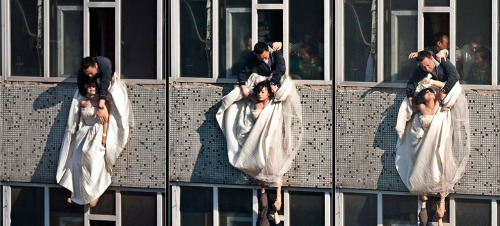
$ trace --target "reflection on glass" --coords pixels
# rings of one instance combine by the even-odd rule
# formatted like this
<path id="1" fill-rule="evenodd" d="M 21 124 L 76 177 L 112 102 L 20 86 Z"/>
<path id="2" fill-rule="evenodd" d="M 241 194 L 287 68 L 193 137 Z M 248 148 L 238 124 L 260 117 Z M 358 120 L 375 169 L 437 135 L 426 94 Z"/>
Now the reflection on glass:
<path id="1" fill-rule="evenodd" d="M 385 10 L 390 12 L 389 20 L 384 21 L 384 27 L 385 31 L 384 38 L 384 43 L 386 51 L 384 51 L 384 82 L 401 83 L 407 83 L 414 71 L 417 65 L 416 61 L 413 59 L 408 61 L 408 55 L 412 52 L 417 51 L 417 23 L 417 0 L 414 0 L 409 2 L 394 2 L 394 4 L 385 4 Z"/>
<path id="2" fill-rule="evenodd" d="M 83 25 L 83 1 L 67 0 L 60 1 L 50 0 L 51 7 L 50 20 L 50 77 L 76 77 L 80 68 L 80 64 L 83 54 L 83 30 L 81 29 Z"/>
<path id="3" fill-rule="evenodd" d="M 289 53 L 290 67 L 290 74 L 293 79 L 312 80 L 324 80 L 324 31 L 323 0 L 317 0 L 304 1 L 298 0 L 290 0 L 290 49 Z"/>
<path id="4" fill-rule="evenodd" d="M 44 224 L 44 188 L 32 187 L 17 187 L 11 186 L 11 202 L 12 206 L 11 211 L 11 226 L 26 226 L 24 225 L 43 226 Z M 65 202 L 65 199 L 61 200 Z"/>
<path id="5" fill-rule="evenodd" d="M 418 205 L 416 196 L 410 196 L 388 195 L 383 195 L 383 224 L 386 225 L 402 224 L 409 225 L 417 225 L 417 209 Z"/>
<path id="6" fill-rule="evenodd" d="M 94 207 L 90 208 L 90 213 L 93 214 L 115 215 L 115 191 L 113 190 L 106 190 L 99 198 L 98 204 Z"/>
<path id="7" fill-rule="evenodd" d="M 93 226 L 115 226 L 116 224 L 115 222 L 111 221 L 102 221 L 94 220 L 90 220 L 90 225 Z"/>
<path id="8" fill-rule="evenodd" d="M 450 6 L 450 0 L 425 0 L 424 2 L 424 6 Z"/>
<path id="9" fill-rule="evenodd" d="M 110 59 L 114 72 L 115 60 L 115 26 L 114 28 L 115 23 L 114 8 L 89 8 L 90 18 L 90 56 L 104 56 Z"/>
<path id="10" fill-rule="evenodd" d="M 134 1 L 122 1 L 121 6 L 121 22 L 122 26 L 121 35 L 121 43 L 122 47 L 121 60 L 121 78 L 130 79 L 157 79 L 157 42 L 156 44 L 157 30 L 156 26 L 157 22 L 156 18 L 157 12 L 157 5 L 156 1 L 144 1 L 139 4 Z"/>
<path id="11" fill-rule="evenodd" d="M 222 226 L 231 225 L 252 226 L 252 212 L 253 214 L 252 205 L 252 190 L 242 189 L 238 189 L 220 188 L 218 192 L 219 192 L 219 211 L 220 225 Z"/>
<path id="12" fill-rule="evenodd" d="M 11 34 L 11 76 L 43 76 L 43 27 L 38 27 L 39 18 L 43 18 L 43 12 L 37 8 L 37 1 L 24 1 L 12 0 L 10 3 L 11 8 L 10 12 Z"/>
<path id="13" fill-rule="evenodd" d="M 282 4 L 283 2 L 283 0 L 258 0 L 258 4 Z"/>
<path id="14" fill-rule="evenodd" d="M 372 82 L 376 81 L 376 62 L 375 58 L 377 50 L 376 43 L 372 45 L 371 40 L 375 40 L 375 36 L 372 37 L 372 29 L 376 29 L 372 25 L 372 19 L 376 25 L 376 17 L 372 16 L 371 8 L 372 6 L 371 1 L 352 1 L 350 0 L 346 2 L 344 9 L 344 22 L 344 57 L 345 61 L 344 70 L 344 81 L 361 81 Z"/>
<path id="15" fill-rule="evenodd" d="M 289 191 L 290 203 L 290 225 L 325 225 L 324 221 L 325 217 L 324 202 L 324 193 L 312 192 L 299 192 Z"/>
<path id="16" fill-rule="evenodd" d="M 67 198 L 71 197 L 71 193 L 69 190 L 61 188 L 50 188 L 49 192 L 50 202 L 50 226 L 78 225 L 82 226 L 84 225 L 83 221 L 84 209 L 84 205 L 77 205 L 66 202 Z"/>
<path id="17" fill-rule="evenodd" d="M 156 193 L 133 192 L 121 191 L 122 209 L 122 226 L 148 225 L 156 225 Z"/>
<path id="18" fill-rule="evenodd" d="M 225 29 L 219 29 L 219 52 L 220 56 L 219 65 L 220 65 L 219 72 L 219 78 L 236 78 L 243 63 L 247 56 L 252 52 L 253 48 L 251 34 L 251 0 L 241 1 L 242 2 L 231 3 L 220 2 L 219 12 L 225 12 L 221 14 L 222 18 L 219 22 L 219 27 Z"/>
<path id="19" fill-rule="evenodd" d="M 185 187 L 180 187 L 180 203 L 181 225 L 184 226 L 198 225 L 201 226 L 211 226 L 213 223 L 213 192 L 212 188 L 208 187 L 191 187 L 187 186 Z"/>
<path id="20" fill-rule="evenodd" d="M 180 60 L 181 68 L 180 72 L 182 77 L 211 77 L 211 50 L 211 29 L 213 21 L 211 20 L 207 20 L 207 1 L 183 0 L 180 4 L 180 46 L 181 56 Z"/>
<path id="21" fill-rule="evenodd" d="M 475 225 L 491 225 L 491 200 L 485 200 L 459 199 L 455 199 L 456 211 L 456 226 Z"/>
<path id="22" fill-rule="evenodd" d="M 283 10 L 258 10 L 258 42 L 283 42 Z"/>
<path id="23" fill-rule="evenodd" d="M 470 84 L 491 84 L 491 58 L 491 46 L 492 48 L 491 35 L 492 17 L 491 13 L 484 13 L 491 11 L 492 1 L 483 1 L 471 2 L 463 0 L 457 0 L 456 6 L 457 14 L 457 23 L 456 30 L 457 38 L 456 63 L 457 69 L 460 75 L 460 82 Z M 463 15 L 465 13 L 468 15 Z"/>
<path id="24" fill-rule="evenodd" d="M 344 211 L 345 225 L 359 226 L 370 225 L 377 225 L 377 194 L 364 194 L 344 193 Z"/>

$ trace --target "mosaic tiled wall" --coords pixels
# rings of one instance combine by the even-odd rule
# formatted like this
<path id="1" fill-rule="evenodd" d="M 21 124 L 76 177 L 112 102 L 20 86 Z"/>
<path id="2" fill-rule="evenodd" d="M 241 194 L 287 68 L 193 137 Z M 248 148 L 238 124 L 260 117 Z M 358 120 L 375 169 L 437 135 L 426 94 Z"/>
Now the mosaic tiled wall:
<path id="1" fill-rule="evenodd" d="M 396 123 L 398 111 L 402 101 L 405 97 L 405 91 L 401 89 L 387 89 L 383 88 L 361 89 L 343 88 L 335 91 L 335 178 L 335 188 L 344 188 L 369 189 L 397 191 L 408 191 L 398 175 L 394 162 L 396 149 L 397 135 L 394 129 Z M 455 186 L 455 192 L 462 194 L 489 195 L 500 195 L 500 127 L 500 94 L 496 92 L 484 92 L 467 91 L 466 96 L 469 105 L 471 136 L 471 151 L 465 174 Z"/>
<path id="2" fill-rule="evenodd" d="M 169 86 L 169 181 L 234 184 L 257 184 L 251 177 L 234 168 L 229 164 L 225 138 L 215 119 L 215 115 L 221 104 L 221 98 L 233 89 L 233 85 L 215 85 L 178 84 Z M 303 138 L 303 143 L 297 155 L 289 172 L 284 175 L 285 185 L 299 187 L 308 187 L 329 188 L 333 187 L 332 160 L 332 139 L 333 135 L 332 112 L 332 91 L 331 86 L 312 87 L 298 86 L 297 90 L 302 103 L 305 134 Z"/>
<path id="3" fill-rule="evenodd" d="M 0 181 L 6 181 L 48 183 L 56 183 L 55 178 L 57 167 L 60 147 L 65 130 L 71 101 L 76 89 L 74 84 L 42 85 L 18 85 L 0 86 L 1 113 L 0 118 Z M 154 188 L 166 188 L 166 166 L 166 90 L 164 85 L 143 87 L 131 85 L 127 87 L 134 116 L 135 126 L 132 130 L 131 138 L 118 159 L 113 169 L 111 186 Z"/>

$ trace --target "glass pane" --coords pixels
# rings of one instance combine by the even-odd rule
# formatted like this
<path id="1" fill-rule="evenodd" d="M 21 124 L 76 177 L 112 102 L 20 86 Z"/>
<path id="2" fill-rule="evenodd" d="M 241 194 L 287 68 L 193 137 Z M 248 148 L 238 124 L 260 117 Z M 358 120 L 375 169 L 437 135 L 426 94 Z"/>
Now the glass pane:
<path id="1" fill-rule="evenodd" d="M 417 27 L 417 0 L 414 0 L 405 4 L 398 3 L 400 4 L 385 4 L 386 11 L 390 11 L 390 16 L 386 17 L 390 20 L 384 20 L 384 27 L 385 31 L 384 40 L 384 44 L 386 51 L 384 51 L 384 82 L 403 83 L 407 83 L 417 66 L 416 60 L 408 60 L 408 55 L 412 52 L 417 51 Z"/>
<path id="2" fill-rule="evenodd" d="M 115 222 L 111 221 L 102 221 L 94 220 L 90 220 L 90 226 L 115 226 L 116 224 Z"/>
<path id="3" fill-rule="evenodd" d="M 104 56 L 110 59 L 114 68 L 115 46 L 115 19 L 114 8 L 89 8 L 90 18 L 90 37 L 90 56 Z"/>
<path id="4" fill-rule="evenodd" d="M 258 10 L 258 42 L 283 42 L 283 14 L 282 10 Z"/>
<path id="5" fill-rule="evenodd" d="M 180 187 L 181 192 L 180 193 L 181 198 L 180 203 L 181 225 L 186 226 L 190 225 L 209 226 L 213 225 L 213 192 L 212 188 L 208 187 L 188 187 Z"/>
<path id="6" fill-rule="evenodd" d="M 182 77 L 211 77 L 212 56 L 211 45 L 211 29 L 212 25 L 211 14 L 211 10 L 207 10 L 207 0 L 202 1 L 192 0 L 181 1 L 180 8 L 180 48 L 181 56 L 180 60 L 181 68 L 180 72 Z"/>
<path id="7" fill-rule="evenodd" d="M 218 190 L 219 196 L 219 211 L 220 225 L 223 226 L 233 225 L 246 226 L 252 226 L 252 218 L 253 214 L 252 205 L 252 199 L 253 197 L 252 190 L 242 189 L 237 189 L 221 188 Z"/>
<path id="8" fill-rule="evenodd" d="M 492 1 L 477 1 L 473 2 L 462 0 L 457 0 L 456 7 L 457 12 L 456 16 L 457 22 L 456 32 L 457 36 L 456 65 L 459 72 L 461 83 L 476 84 L 491 84 L 492 75 L 491 56 L 491 50 L 492 44 L 491 40 L 492 32 L 491 34 L 492 18 L 491 11 Z"/>
<path id="9" fill-rule="evenodd" d="M 359 226 L 370 225 L 377 225 L 377 195 L 373 194 L 362 194 L 344 193 L 344 211 L 345 225 Z"/>
<path id="10" fill-rule="evenodd" d="M 383 195 L 383 225 L 395 225 L 393 224 L 401 225 L 416 225 L 418 220 L 417 214 L 418 202 L 416 196 L 411 196 L 389 195 Z"/>
<path id="11" fill-rule="evenodd" d="M 71 193 L 69 190 L 60 188 L 50 188 L 49 192 L 50 202 L 50 226 L 59 226 L 70 225 L 75 226 L 79 225 L 82 226 L 84 225 L 83 221 L 84 213 L 84 206 L 82 205 L 69 204 L 66 200 L 71 197 Z"/>
<path id="12" fill-rule="evenodd" d="M 44 189 L 36 187 L 11 187 L 12 206 L 11 211 L 11 226 L 26 226 L 24 225 L 43 226 L 44 224 Z"/>
<path id="13" fill-rule="evenodd" d="M 426 204 L 428 218 L 430 222 L 437 222 L 439 219 L 437 212 L 437 207 L 440 203 L 440 197 L 433 197 L 429 196 L 427 201 Z M 449 221 L 449 197 L 445 198 L 445 209 L 447 210 L 444 215 L 443 220 L 444 223 L 448 223 Z"/>
<path id="14" fill-rule="evenodd" d="M 236 3 L 228 3 L 220 2 L 219 11 L 222 12 L 219 24 L 219 52 L 220 56 L 219 59 L 220 70 L 219 78 L 232 78 L 236 79 L 239 71 L 246 57 L 252 52 L 253 48 L 251 34 L 251 0 L 247 0 Z"/>
<path id="15" fill-rule="evenodd" d="M 115 215 L 115 199 L 116 195 L 114 190 L 107 190 L 99 198 L 98 204 L 94 207 L 90 208 L 90 213 L 93 214 Z"/>
<path id="16" fill-rule="evenodd" d="M 312 192 L 297 192 L 289 191 L 290 205 L 290 226 L 299 225 L 325 225 L 324 221 L 325 217 L 324 200 L 324 193 Z"/>
<path id="17" fill-rule="evenodd" d="M 282 4 L 283 2 L 283 0 L 258 0 L 258 4 Z"/>
<path id="18" fill-rule="evenodd" d="M 290 64 L 290 74 L 293 79 L 312 80 L 324 80 L 324 25 L 324 8 L 323 0 L 312 0 L 308 1 L 294 0 L 290 0 L 290 24 L 294 26 L 290 26 L 290 49 L 289 54 Z"/>
<path id="19" fill-rule="evenodd" d="M 354 1 L 346 1 L 344 8 L 344 18 L 345 23 L 344 30 L 344 57 L 345 61 L 344 70 L 344 81 L 363 81 L 372 82 L 376 81 L 376 62 L 375 58 L 377 50 L 375 41 L 372 46 L 372 40 L 375 40 L 375 36 L 372 37 L 372 29 L 376 28 L 371 26 L 377 24 L 376 17 L 373 17 L 371 11 L 372 5 L 372 1 L 365 1 L 358 0 Z M 372 24 L 372 16 L 374 19 Z"/>
<path id="20" fill-rule="evenodd" d="M 449 48 L 449 13 L 424 13 L 424 46 L 427 48 L 436 48 L 437 43 L 440 39 L 438 34 L 444 33 L 446 40 L 442 35 L 441 38 L 442 42 L 446 43 L 445 46 Z"/>
<path id="21" fill-rule="evenodd" d="M 147 225 L 156 225 L 156 193 L 133 192 L 121 191 L 122 211 L 122 226 Z"/>
<path id="22" fill-rule="evenodd" d="M 455 199 L 456 209 L 456 226 L 475 225 L 491 225 L 491 200 L 483 200 L 461 199 Z"/>
<path id="23" fill-rule="evenodd" d="M 424 2 L 424 6 L 450 6 L 450 0 L 425 0 Z"/>
<path id="24" fill-rule="evenodd" d="M 43 76 L 43 13 L 42 6 L 37 6 L 37 1 L 24 1 L 12 0 L 10 4 L 11 6 L 11 21 L 11 76 Z"/>
<path id="25" fill-rule="evenodd" d="M 77 74 L 80 67 L 80 62 L 83 56 L 83 3 L 81 0 L 50 0 L 51 9 L 50 18 L 50 77 L 76 77 Z"/>
<path id="26" fill-rule="evenodd" d="M 156 1 L 144 1 L 139 4 L 135 1 L 129 0 L 127 1 L 121 1 L 121 7 L 122 15 L 121 20 L 122 28 L 121 33 L 122 43 L 122 50 L 121 57 L 122 61 L 121 66 L 121 78 L 128 79 L 157 79 L 157 45 L 156 41 L 157 37 L 157 5 Z"/>

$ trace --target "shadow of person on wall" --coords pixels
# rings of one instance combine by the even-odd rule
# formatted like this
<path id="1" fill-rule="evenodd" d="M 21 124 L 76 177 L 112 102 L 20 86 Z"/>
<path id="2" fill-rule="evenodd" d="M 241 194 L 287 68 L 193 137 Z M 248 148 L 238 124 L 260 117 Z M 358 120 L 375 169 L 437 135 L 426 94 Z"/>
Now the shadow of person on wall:
<path id="1" fill-rule="evenodd" d="M 210 183 L 231 184 L 254 184 L 254 179 L 250 176 L 235 168 L 229 163 L 227 149 L 226 139 L 216 119 L 216 114 L 221 105 L 222 101 L 219 101 L 204 113 L 204 120 L 200 127 L 196 131 L 199 136 L 201 147 L 197 154 L 196 161 L 194 165 L 190 182 Z M 221 97 L 225 96 L 235 88 L 232 86 L 223 86 L 222 94 Z"/>

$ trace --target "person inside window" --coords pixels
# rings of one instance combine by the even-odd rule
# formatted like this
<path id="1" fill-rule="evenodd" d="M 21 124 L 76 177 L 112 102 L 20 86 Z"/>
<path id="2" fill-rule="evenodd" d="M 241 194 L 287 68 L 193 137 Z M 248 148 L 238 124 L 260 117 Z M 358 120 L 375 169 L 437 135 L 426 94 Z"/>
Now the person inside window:
<path id="1" fill-rule="evenodd" d="M 474 53 L 475 61 L 470 68 L 468 75 L 469 81 L 472 84 L 491 84 L 492 67 L 491 66 L 491 53 L 488 48 L 484 47 L 478 47 Z"/>
<path id="2" fill-rule="evenodd" d="M 315 44 L 309 43 L 303 43 L 300 49 L 300 57 L 291 60 L 290 65 L 290 72 L 293 78 L 305 80 L 321 80 L 323 77 L 323 61 L 318 55 L 318 48 Z"/>

